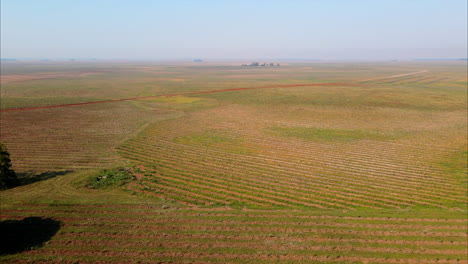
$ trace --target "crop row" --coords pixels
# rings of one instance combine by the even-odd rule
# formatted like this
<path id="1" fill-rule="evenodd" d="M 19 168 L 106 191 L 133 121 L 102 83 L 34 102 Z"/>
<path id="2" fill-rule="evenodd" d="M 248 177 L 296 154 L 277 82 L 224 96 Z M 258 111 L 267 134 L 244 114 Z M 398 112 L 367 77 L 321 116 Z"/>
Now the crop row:
<path id="1" fill-rule="evenodd" d="M 134 141 L 120 148 L 121 153 L 126 157 L 133 160 L 139 160 L 151 167 L 157 166 L 172 170 L 172 175 L 178 178 L 177 169 L 181 174 L 190 173 L 190 177 L 199 176 L 208 181 L 215 179 L 225 180 L 234 174 L 237 181 L 241 180 L 246 184 L 251 184 L 259 177 L 261 183 L 259 187 L 263 188 L 274 183 L 280 186 L 292 186 L 309 192 L 322 189 L 327 192 L 333 192 L 334 187 L 342 191 L 347 190 L 347 196 L 354 194 L 362 195 L 369 200 L 369 194 L 358 194 L 366 189 L 371 193 L 382 189 L 390 191 L 398 186 L 400 195 L 408 191 L 408 202 L 437 205 L 434 201 L 441 198 L 458 201 L 462 201 L 462 197 L 450 196 L 451 190 L 435 185 L 429 185 L 423 189 L 416 187 L 407 186 L 408 181 L 397 181 L 392 178 L 384 178 L 384 182 L 380 184 L 376 181 L 368 183 L 366 175 L 361 177 L 357 171 L 352 177 L 347 178 L 334 175 L 332 170 L 328 172 L 322 168 L 316 168 L 299 163 L 279 161 L 279 165 L 272 165 L 255 157 L 242 158 L 238 155 L 225 153 L 217 156 L 207 151 L 203 152 L 184 147 L 169 145 L 164 142 L 159 146 L 148 143 L 142 144 Z M 403 197 L 393 197 L 384 203 L 391 205 L 391 200 L 405 199 Z M 308 189 L 303 188 L 312 182 L 316 183 Z M 420 198 L 414 200 L 416 191 Z M 347 188 L 354 184 L 358 184 L 353 188 Z M 379 200 L 379 196 L 370 200 Z M 347 180 L 344 187 L 342 180 Z M 294 183 L 296 178 L 300 182 Z M 287 174 L 292 176 L 284 178 Z M 446 192 L 441 195 L 441 191 Z"/>
<path id="2" fill-rule="evenodd" d="M 341 157 L 337 156 L 332 156 L 328 158 L 326 154 L 318 152 L 314 155 L 310 155 L 310 159 L 286 159 L 279 155 L 264 157 L 266 156 L 259 155 L 253 156 L 237 155 L 238 157 L 242 157 L 259 160 L 259 158 L 262 162 L 271 163 L 276 163 L 283 164 L 287 163 L 294 164 L 294 166 L 319 165 L 322 167 L 338 167 L 343 170 L 347 168 L 344 163 L 341 167 L 339 162 L 335 161 Z M 125 146 L 126 147 L 133 145 L 137 145 L 145 148 L 151 147 L 155 148 L 164 146 L 165 147 L 181 146 L 190 151 L 209 152 L 215 155 L 224 155 L 229 153 L 211 149 L 177 144 L 166 141 L 156 141 L 146 140 L 145 142 L 135 141 L 128 142 Z M 434 183 L 433 181 L 443 181 L 439 184 L 447 183 L 444 178 L 426 179 L 426 177 L 422 177 L 418 174 L 415 175 L 418 181 Z M 415 173 L 404 171 L 406 177 L 405 178 L 406 182 L 412 178 L 408 179 L 408 177 Z M 380 165 L 385 167 L 381 170 L 392 170 L 386 163 Z M 363 168 L 356 168 L 355 171 L 360 172 L 368 166 L 361 165 Z M 352 160 L 347 166 L 351 169 L 357 166 L 353 166 Z"/>
<path id="3" fill-rule="evenodd" d="M 309 152 L 307 156 L 292 156 L 290 151 L 286 152 L 284 150 L 273 151 L 269 151 L 270 156 L 260 155 L 255 155 L 255 158 L 261 158 L 263 162 L 284 164 L 287 163 L 293 163 L 297 166 L 319 166 L 322 168 L 330 167 L 334 169 L 340 169 L 340 171 L 353 171 L 361 173 L 366 173 L 376 176 L 385 177 L 386 180 L 401 179 L 407 183 L 412 181 L 423 182 L 433 185 L 437 184 L 438 188 L 444 188 L 444 185 L 450 185 L 446 190 L 453 190 L 453 183 L 436 172 L 423 167 L 416 167 L 414 163 L 412 165 L 408 164 L 401 164 L 390 159 L 376 158 L 355 157 L 352 159 L 344 159 L 335 153 L 328 153 L 318 150 L 315 152 Z M 190 148 L 199 151 L 218 153 L 222 155 L 223 151 L 185 145 L 184 148 L 188 149 Z M 180 146 L 182 145 L 166 141 L 160 141 L 160 143 L 167 145 Z M 146 139 L 146 143 L 157 147 L 158 143 L 153 145 L 151 140 Z M 132 141 L 134 145 L 139 141 Z"/>
<path id="4" fill-rule="evenodd" d="M 194 165 L 189 168 L 183 168 L 187 171 L 180 171 L 181 166 L 178 162 L 177 166 L 179 170 L 172 173 L 173 177 L 178 178 L 184 175 L 191 175 L 187 179 L 189 180 L 194 178 L 198 178 L 206 185 L 205 183 L 208 179 L 208 182 L 216 181 L 224 183 L 224 188 L 231 188 L 233 182 L 226 182 L 226 177 L 221 177 L 213 178 L 215 177 L 198 176 L 192 172 L 196 172 L 201 173 L 198 175 L 204 175 L 203 170 L 207 170 L 202 168 L 202 171 L 197 171 L 197 169 Z M 266 180 L 262 181 L 263 185 L 262 184 L 258 185 L 258 178 L 253 178 L 250 173 L 250 180 L 242 180 L 240 176 L 241 181 L 240 186 L 242 188 L 246 188 L 249 186 L 255 185 L 255 182 L 257 182 L 257 186 L 263 190 L 265 190 L 266 184 L 277 184 L 278 181 L 276 179 L 273 183 L 270 176 L 270 181 Z M 316 193 L 321 190 L 317 187 L 312 190 Z M 311 189 L 301 188 L 307 192 L 311 193 Z M 166 161 L 166 165 L 170 165 L 170 161 Z M 231 169 L 230 174 L 231 172 L 231 176 L 233 172 Z M 161 177 L 160 173 L 157 177 Z M 284 190 L 280 191 L 284 194 Z M 317 203 L 321 201 L 313 201 Z M 211 167 L 212 171 L 215 168 Z M 188 170 L 191 173 L 187 174 Z M 320 207 L 319 204 L 315 206 Z M 239 179 L 236 181 L 239 182 Z M 291 185 L 291 182 L 288 184 Z M 331 204 L 327 204 L 330 206 Z M 292 186 L 287 186 L 290 187 Z M 326 195 L 328 194 L 323 194 Z"/>
<path id="5" fill-rule="evenodd" d="M 400 212 L 399 217 L 391 216 L 367 216 L 333 215 L 328 209 L 325 214 L 321 211 L 273 210 L 234 210 L 230 208 L 221 207 L 215 208 L 199 208 L 195 211 L 191 210 L 160 210 L 159 206 L 144 205 L 124 204 L 41 204 L 21 204 L 14 208 L 8 208 L 2 209 L 2 213 L 11 216 L 23 216 L 32 214 L 43 215 L 52 215 L 55 217 L 70 217 L 88 215 L 95 218 L 118 218 L 139 220 L 144 219 L 154 219 L 183 217 L 185 219 L 202 218 L 222 220 L 228 219 L 235 220 L 264 221 L 268 222 L 274 219 L 282 219 L 276 221 L 285 221 L 303 223 L 305 221 L 327 222 L 393 224 L 398 225 L 404 223 L 420 226 L 460 226 L 465 227 L 468 222 L 466 218 L 460 217 L 463 213 L 457 213 L 453 212 L 448 214 L 442 211 L 441 214 L 431 214 L 431 217 L 420 218 L 422 215 L 418 213 L 410 215 Z"/>
<path id="6" fill-rule="evenodd" d="M 464 233 L 466 230 L 466 225 L 459 225 L 448 222 L 443 225 L 423 224 L 414 224 L 408 223 L 403 219 L 399 219 L 400 223 L 381 223 L 378 221 L 371 221 L 364 219 L 357 221 L 339 221 L 339 218 L 326 219 L 314 220 L 312 218 L 306 221 L 298 219 L 284 217 L 280 219 L 250 219 L 246 218 L 238 219 L 232 219 L 229 215 L 215 218 L 203 216 L 203 217 L 171 212 L 162 214 L 155 218 L 132 218 L 128 216 L 103 217 L 99 216 L 92 217 L 92 222 L 83 221 L 85 214 L 80 214 L 70 213 L 64 213 L 54 214 L 54 219 L 66 222 L 70 226 L 93 226 L 100 225 L 104 223 L 108 226 L 117 227 L 121 227 L 138 222 L 136 229 L 145 229 L 169 224 L 169 219 L 171 225 L 177 225 L 182 224 L 188 226 L 196 226 L 200 225 L 209 226 L 214 226 L 218 225 L 227 226 L 275 227 L 282 227 L 287 226 L 296 228 L 300 230 L 306 230 L 312 227 L 319 229 L 335 228 L 338 229 L 355 229 L 379 231 L 386 230 L 393 230 L 396 232 L 400 232 L 416 230 L 423 230 L 424 235 L 431 234 L 431 232 L 451 232 Z M 26 213 L 22 210 L 20 211 L 8 211 L 9 219 L 20 219 L 24 216 L 17 212 Z M 26 211 L 30 213 L 34 213 L 37 211 Z M 86 213 L 88 219 L 90 213 Z"/>
<path id="7" fill-rule="evenodd" d="M 366 252 L 369 257 L 358 256 L 360 252 L 346 251 L 348 252 L 340 252 L 318 251 L 311 255 L 297 255 L 285 253 L 269 253 L 265 254 L 257 253 L 218 253 L 206 252 L 202 249 L 195 252 L 172 252 L 168 250 L 162 252 L 126 251 L 93 250 L 77 249 L 59 249 L 54 251 L 43 250 L 40 252 L 31 252 L 24 254 L 26 262 L 22 262 L 14 261 L 5 263 L 38 263 L 45 258 L 52 259 L 60 259 L 55 263 L 62 263 L 66 260 L 70 263 L 76 263 L 77 259 L 81 263 L 133 263 L 137 262 L 142 263 L 242 263 L 279 263 L 283 262 L 292 263 L 305 263 L 309 262 L 328 263 L 393 263 L 397 264 L 426 263 L 455 263 L 459 264 L 467 262 L 459 258 L 453 258 L 442 256 L 431 259 L 410 257 L 413 254 L 393 253 L 398 257 L 380 257 L 383 253 L 377 252 L 373 254 Z M 33 258 L 38 257 L 38 261 Z"/>
<path id="8" fill-rule="evenodd" d="M 179 176 L 181 175 L 174 174 L 174 176 L 176 179 L 181 177 Z M 194 191 L 193 190 L 193 188 L 190 193 L 190 191 L 186 193 L 188 193 L 189 194 Z M 211 190 L 210 194 L 212 194 L 213 190 Z M 187 179 L 187 181 L 190 181 L 190 179 Z M 206 186 L 206 185 L 207 184 L 203 185 Z M 175 193 L 170 193 L 173 194 Z M 247 187 L 246 185 L 245 187 Z M 329 193 L 328 195 L 330 195 Z M 226 200 L 225 202 L 227 202 Z"/>
<path id="9" fill-rule="evenodd" d="M 82 262 L 143 260 L 152 262 L 163 261 L 181 262 L 186 261 L 198 262 L 233 263 L 304 262 L 319 261 L 343 263 L 368 261 L 372 263 L 466 263 L 467 236 L 465 226 L 453 220 L 458 220 L 466 223 L 466 219 L 458 218 L 443 222 L 436 218 L 420 218 L 416 219 L 377 217 L 355 217 L 326 215 L 310 215 L 313 211 L 296 212 L 294 216 L 273 211 L 256 210 L 250 211 L 231 210 L 226 212 L 210 209 L 200 211 L 155 209 L 148 206 L 82 206 L 78 205 L 53 206 L 35 205 L 20 205 L 13 209 L 2 210 L 1 220 L 20 220 L 28 216 L 48 217 L 61 222 L 61 229 L 51 240 L 40 248 L 13 255 L 0 257 L 0 261 L 7 263 L 21 263 L 25 261 L 46 260 L 52 261 L 58 259 L 66 261 L 78 260 Z M 138 213 L 150 214 L 150 219 Z"/>
<path id="10" fill-rule="evenodd" d="M 430 180 L 445 180 L 433 169 L 427 166 L 427 162 L 420 160 L 421 157 L 432 158 L 437 158 L 446 155 L 443 148 L 438 149 L 434 146 L 404 146 L 405 151 L 401 151 L 403 146 L 399 144 L 391 142 L 368 141 L 363 144 L 354 144 L 350 145 L 336 143 L 332 144 L 328 144 L 309 142 L 307 144 L 291 141 L 285 142 L 275 141 L 271 138 L 247 137 L 244 135 L 242 139 L 252 145 L 252 150 L 261 149 L 262 153 L 267 153 L 271 156 L 289 158 L 293 159 L 298 158 L 303 162 L 320 160 L 333 161 L 333 164 L 350 166 L 354 164 L 370 168 L 376 165 L 380 166 L 385 165 L 385 169 L 393 169 L 404 168 L 406 174 L 413 175 L 425 174 L 427 176 L 440 176 Z M 152 135 L 151 131 L 146 131 L 143 135 L 136 137 L 136 141 L 152 142 L 156 139 L 171 142 L 174 134 L 182 133 L 177 131 L 171 130 L 171 136 L 162 134 Z M 216 147 L 221 151 L 229 151 L 229 145 Z"/>
<path id="11" fill-rule="evenodd" d="M 0 132 L 0 137 L 10 152 L 13 166 L 17 172 L 26 172 L 30 170 L 35 172 L 59 169 L 71 169 L 105 167 L 114 165 L 119 158 L 112 149 L 121 140 L 131 135 L 144 123 L 159 118 L 164 111 L 153 113 L 135 107 L 128 103 L 118 103 L 114 104 L 108 104 L 71 107 L 12 112 L 2 112 L 2 128 Z"/>
<path id="12" fill-rule="evenodd" d="M 249 171 L 240 171 L 230 168 L 230 178 L 227 183 L 226 180 L 227 176 L 218 177 L 217 181 L 221 182 L 230 187 L 234 184 L 238 184 L 243 188 L 251 186 L 256 186 L 262 190 L 266 190 L 268 186 L 272 186 L 272 188 L 278 189 L 283 195 L 291 192 L 289 191 L 295 191 L 297 192 L 291 193 L 295 199 L 299 201 L 301 196 L 305 195 L 305 199 L 310 199 L 311 193 L 317 194 L 318 192 L 323 197 L 330 196 L 329 199 L 333 199 L 335 202 L 328 202 L 315 199 L 315 207 L 321 207 L 320 202 L 327 206 L 336 206 L 340 207 L 340 204 L 355 205 L 362 205 L 360 204 L 356 204 L 350 201 L 338 200 L 341 198 L 348 198 L 352 197 L 371 207 L 376 204 L 380 204 L 376 200 L 370 201 L 365 199 L 361 199 L 358 197 L 366 197 L 362 195 L 352 193 L 352 189 L 347 193 L 347 197 L 339 194 L 333 194 L 333 187 L 312 186 L 307 188 L 309 184 L 305 184 L 303 181 L 296 184 L 292 178 L 287 181 L 282 181 L 278 179 L 272 180 L 271 176 L 265 175 L 264 179 L 257 177 L 260 175 L 253 176 L 253 174 L 249 174 L 250 176 L 248 180 L 242 180 L 243 177 L 234 178 L 232 177 L 235 172 L 242 173 L 249 173 Z M 185 167 L 183 168 L 180 163 L 175 164 L 179 170 L 172 174 L 177 178 L 178 176 L 186 174 L 186 173 L 180 171 L 182 168 L 190 172 L 190 178 L 199 178 L 204 182 L 206 181 L 205 177 L 198 177 L 194 172 L 202 175 L 206 169 L 202 167 L 199 171 L 196 166 Z M 172 165 L 170 161 L 166 161 L 164 165 Z M 214 181 L 213 177 L 209 177 L 208 181 Z M 392 200 L 387 202 L 391 204 L 386 204 L 386 206 L 391 206 Z M 211 166 L 212 172 L 217 169 Z M 157 177 L 161 177 L 159 173 Z M 299 195 L 302 191 L 303 195 Z M 381 206 L 385 205 L 383 202 Z M 166 168 L 170 170 L 172 168 Z"/>
<path id="13" fill-rule="evenodd" d="M 183 152 L 186 153 L 188 152 Z M 161 153 L 160 151 L 159 153 Z M 352 180 L 351 179 L 351 181 L 352 181 Z"/>

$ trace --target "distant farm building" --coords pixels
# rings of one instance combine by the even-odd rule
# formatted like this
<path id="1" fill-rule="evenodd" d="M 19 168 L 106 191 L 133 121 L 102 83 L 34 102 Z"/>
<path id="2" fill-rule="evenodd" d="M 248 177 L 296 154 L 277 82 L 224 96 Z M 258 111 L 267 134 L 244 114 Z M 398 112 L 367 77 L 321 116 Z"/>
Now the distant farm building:
<path id="1" fill-rule="evenodd" d="M 260 64 L 259 62 L 253 62 L 250 64 L 243 64 L 240 66 L 251 66 L 256 67 L 260 66 L 263 67 L 268 66 L 273 67 L 276 65 L 273 63 L 264 63 Z M 279 62 L 278 64 L 277 62 L 276 66 L 280 66 Z"/>

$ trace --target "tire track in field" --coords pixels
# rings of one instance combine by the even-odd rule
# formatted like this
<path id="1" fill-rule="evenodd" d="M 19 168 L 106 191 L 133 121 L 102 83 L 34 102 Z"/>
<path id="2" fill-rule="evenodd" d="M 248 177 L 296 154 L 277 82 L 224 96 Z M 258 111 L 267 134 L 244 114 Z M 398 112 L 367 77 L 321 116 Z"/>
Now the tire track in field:
<path id="1" fill-rule="evenodd" d="M 389 79 L 401 77 L 404 77 L 412 75 L 420 74 L 428 72 L 428 70 L 420 70 L 422 71 L 413 72 L 404 74 L 400 74 L 384 77 L 379 77 L 362 80 L 356 81 L 354 82 L 364 82 L 376 80 L 385 79 Z"/>

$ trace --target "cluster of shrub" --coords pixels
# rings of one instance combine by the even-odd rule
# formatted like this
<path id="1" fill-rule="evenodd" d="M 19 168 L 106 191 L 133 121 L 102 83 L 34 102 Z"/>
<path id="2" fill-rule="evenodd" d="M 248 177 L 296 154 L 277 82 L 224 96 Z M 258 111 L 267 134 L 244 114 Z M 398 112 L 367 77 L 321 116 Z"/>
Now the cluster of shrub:
<path id="1" fill-rule="evenodd" d="M 105 169 L 101 170 L 98 174 L 88 178 L 85 183 L 85 187 L 93 189 L 97 189 L 113 187 L 118 187 L 124 185 L 130 181 L 135 180 L 135 176 L 132 173 L 130 168 L 114 168 L 112 169 Z"/>

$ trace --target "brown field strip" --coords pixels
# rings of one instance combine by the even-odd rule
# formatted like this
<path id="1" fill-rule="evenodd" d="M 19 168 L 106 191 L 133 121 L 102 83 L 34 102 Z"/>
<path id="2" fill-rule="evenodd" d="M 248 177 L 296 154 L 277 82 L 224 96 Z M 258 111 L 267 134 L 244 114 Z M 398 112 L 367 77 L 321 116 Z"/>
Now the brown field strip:
<path id="1" fill-rule="evenodd" d="M 94 222 L 83 222 L 83 218 L 85 214 L 90 214 L 89 210 L 78 216 L 72 216 L 77 213 L 67 212 L 59 212 L 51 210 L 50 212 L 54 214 L 54 219 L 68 223 L 71 226 L 88 226 L 86 227 L 98 226 L 102 223 L 106 223 L 106 226 L 115 227 L 123 227 L 128 224 L 133 223 L 138 219 L 138 224 L 140 229 L 151 228 L 165 223 L 167 224 L 170 218 L 172 224 L 185 224 L 189 226 L 196 226 L 202 224 L 209 226 L 215 225 L 232 226 L 273 226 L 280 227 L 285 224 L 284 220 L 295 220 L 287 222 L 288 226 L 293 226 L 297 228 L 321 227 L 357 228 L 374 229 L 411 230 L 424 229 L 424 232 L 449 232 L 456 230 L 463 233 L 466 227 L 462 221 L 457 225 L 453 222 L 446 221 L 438 224 L 431 224 L 424 222 L 417 224 L 411 224 L 411 219 L 388 219 L 383 223 L 378 220 L 372 220 L 372 223 L 368 223 L 371 219 L 364 217 L 351 220 L 345 217 L 327 217 L 305 218 L 310 220 L 315 219 L 315 221 L 298 221 L 304 217 L 290 217 L 278 216 L 282 219 L 266 219 L 264 215 L 257 216 L 235 215 L 229 214 L 221 215 L 219 214 L 215 215 L 209 214 L 204 216 L 210 216 L 210 219 L 202 219 L 198 218 L 204 214 L 196 215 L 186 214 L 183 212 L 168 212 L 158 215 L 161 218 L 150 217 L 146 218 L 136 217 L 132 217 L 127 214 L 109 214 L 109 217 L 103 217 L 99 216 L 93 217 Z M 35 213 L 35 210 L 6 210 L 5 213 Z M 23 215 L 9 216 L 8 219 L 21 219 Z M 255 218 L 255 220 L 246 222 L 245 218 Z M 387 223 L 394 221 L 403 221 L 403 224 L 395 223 Z M 182 218 L 171 218 L 174 214 Z M 240 219 L 235 220 L 236 216 Z M 8 218 L 2 217 L 1 220 Z M 44 213 L 44 211 L 39 212 Z"/>
<path id="2" fill-rule="evenodd" d="M 14 215 L 23 212 L 29 214 L 35 212 L 41 215 L 45 213 L 66 214 L 88 214 L 101 217 L 107 217 L 107 215 L 128 216 L 136 215 L 137 218 L 142 215 L 146 215 L 149 217 L 160 217 L 164 216 L 171 217 L 172 214 L 195 217 L 197 216 L 208 217 L 227 217 L 258 218 L 262 219 L 267 218 L 283 218 L 288 219 L 293 218 L 298 220 L 303 219 L 319 219 L 355 221 L 377 221 L 385 223 L 392 222 L 422 222 L 424 225 L 429 222 L 434 223 L 439 223 L 442 225 L 446 223 L 460 223 L 464 225 L 468 224 L 468 219 L 462 218 L 454 218 L 447 215 L 443 218 L 422 218 L 413 216 L 409 217 L 378 216 L 339 216 L 328 214 L 305 214 L 300 210 L 261 210 L 257 209 L 253 210 L 247 209 L 240 211 L 225 207 L 207 208 L 199 208 L 195 211 L 189 210 L 160 210 L 159 206 L 126 204 L 54 204 L 27 203 L 23 204 L 17 204 L 16 208 L 12 209 L 8 208 L 2 209 L 2 212 Z M 272 219 L 266 219 L 267 222 Z"/>
<path id="3" fill-rule="evenodd" d="M 244 261 L 242 263 L 265 261 L 264 263 L 270 263 L 278 261 L 288 261 L 288 263 L 302 263 L 312 261 L 316 262 L 337 263 L 361 262 L 372 263 L 468 263 L 462 260 L 440 259 L 438 258 L 433 260 L 429 259 L 399 259 L 377 258 L 347 257 L 341 256 L 331 257 L 325 253 L 320 252 L 327 256 L 301 256 L 286 254 L 243 254 L 227 253 L 183 252 L 179 253 L 165 252 L 149 252 L 144 254 L 144 257 L 137 257 L 142 253 L 138 252 L 102 252 L 97 250 L 84 253 L 78 250 L 55 250 L 51 252 L 44 251 L 45 256 L 58 256 L 69 257 L 76 256 L 81 258 L 86 257 L 94 257 L 98 254 L 103 257 L 111 257 L 115 260 L 109 260 L 109 264 L 117 260 L 122 261 L 126 260 L 133 264 L 136 260 L 143 261 L 151 260 L 160 263 L 174 263 L 170 260 L 166 261 L 160 261 L 157 259 L 177 259 L 183 263 L 193 263 L 193 260 L 202 259 L 194 263 L 219 263 L 220 260 L 224 263 L 239 263 L 239 261 Z M 41 254 L 32 252 L 26 255 L 39 255 Z M 226 262 L 226 260 L 234 261 L 236 262 Z"/>

